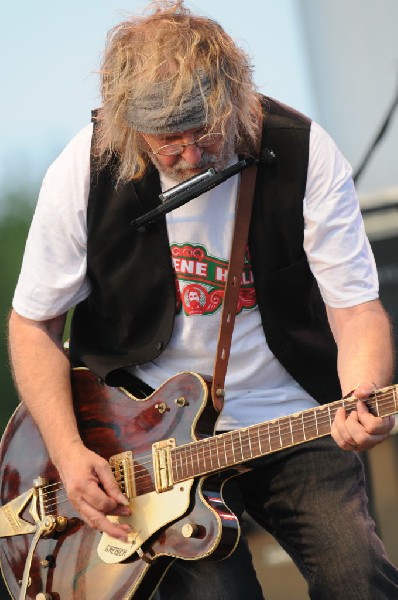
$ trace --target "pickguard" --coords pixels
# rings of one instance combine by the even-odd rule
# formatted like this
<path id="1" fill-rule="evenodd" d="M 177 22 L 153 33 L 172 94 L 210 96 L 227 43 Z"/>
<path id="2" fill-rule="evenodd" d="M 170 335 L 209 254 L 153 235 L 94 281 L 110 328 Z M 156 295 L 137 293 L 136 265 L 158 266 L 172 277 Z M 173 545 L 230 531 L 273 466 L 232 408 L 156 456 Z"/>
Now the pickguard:
<path id="1" fill-rule="evenodd" d="M 130 541 L 124 542 L 105 533 L 102 534 L 97 550 L 100 557 L 105 563 L 112 564 L 123 562 L 135 552 L 139 553 L 142 545 L 155 533 L 160 529 L 180 517 L 188 510 L 190 502 L 190 492 L 195 479 L 190 479 L 177 484 L 171 489 L 160 493 L 155 491 L 132 498 L 129 505 L 131 512 L 131 516 L 107 516 L 110 521 L 116 523 L 127 523 L 133 530 L 128 536 Z"/>

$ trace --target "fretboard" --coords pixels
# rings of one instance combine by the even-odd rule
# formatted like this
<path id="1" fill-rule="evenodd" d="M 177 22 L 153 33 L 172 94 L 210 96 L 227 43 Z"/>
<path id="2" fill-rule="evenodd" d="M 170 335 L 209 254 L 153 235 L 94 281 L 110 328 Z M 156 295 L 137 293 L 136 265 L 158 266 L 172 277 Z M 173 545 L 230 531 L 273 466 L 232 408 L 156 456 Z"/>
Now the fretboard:
<path id="1" fill-rule="evenodd" d="M 171 452 L 173 477 L 174 482 L 182 481 L 237 465 L 243 462 L 285 449 L 330 434 L 332 425 L 338 407 L 344 407 L 347 413 L 355 409 L 357 400 L 353 396 L 335 402 L 252 426 L 232 431 L 174 448 Z M 365 402 L 370 412 L 376 416 L 382 417 L 398 413 L 398 384 L 375 391 Z"/>

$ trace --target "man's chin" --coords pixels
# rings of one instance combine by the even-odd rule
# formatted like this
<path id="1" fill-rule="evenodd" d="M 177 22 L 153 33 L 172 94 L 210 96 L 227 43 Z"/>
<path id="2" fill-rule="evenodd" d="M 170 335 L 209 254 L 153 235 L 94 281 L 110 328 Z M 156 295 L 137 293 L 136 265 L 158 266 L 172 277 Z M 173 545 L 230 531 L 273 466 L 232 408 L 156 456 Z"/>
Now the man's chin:
<path id="1" fill-rule="evenodd" d="M 214 165 L 210 163 L 207 165 L 196 168 L 172 169 L 171 167 L 170 169 L 158 166 L 158 169 L 165 175 L 177 183 L 180 183 L 189 179 L 202 173 Z"/>
<path id="2" fill-rule="evenodd" d="M 199 167 L 201 168 L 184 169 L 180 174 L 182 181 L 200 174 L 207 170 L 213 166 L 215 166 L 213 164 L 209 164 L 207 165 Z"/>

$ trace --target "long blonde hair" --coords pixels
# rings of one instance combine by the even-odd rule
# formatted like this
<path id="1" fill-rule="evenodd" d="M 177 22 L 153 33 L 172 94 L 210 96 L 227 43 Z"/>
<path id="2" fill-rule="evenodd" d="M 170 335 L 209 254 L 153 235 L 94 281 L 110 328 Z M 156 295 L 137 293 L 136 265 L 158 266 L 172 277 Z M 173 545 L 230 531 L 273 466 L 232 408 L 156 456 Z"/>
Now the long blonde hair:
<path id="1" fill-rule="evenodd" d="M 122 22 L 109 32 L 101 68 L 101 91 L 103 104 L 98 114 L 94 150 L 94 155 L 102 166 L 115 154 L 118 159 L 118 171 L 115 175 L 119 183 L 142 178 L 149 163 L 148 157 L 142 146 L 141 137 L 129 124 L 126 115 L 131 102 L 146 90 L 149 85 L 159 81 L 171 80 L 174 86 L 171 101 L 178 103 L 189 95 L 197 79 L 198 69 L 210 79 L 210 94 L 203 100 L 207 103 L 208 113 L 224 134 L 232 122 L 235 128 L 235 148 L 251 151 L 258 129 L 259 101 L 252 78 L 252 69 L 247 55 L 215 21 L 205 17 L 194 15 L 184 6 L 183 0 L 159 0 L 150 5 L 151 14 L 141 17 L 134 17 Z"/>

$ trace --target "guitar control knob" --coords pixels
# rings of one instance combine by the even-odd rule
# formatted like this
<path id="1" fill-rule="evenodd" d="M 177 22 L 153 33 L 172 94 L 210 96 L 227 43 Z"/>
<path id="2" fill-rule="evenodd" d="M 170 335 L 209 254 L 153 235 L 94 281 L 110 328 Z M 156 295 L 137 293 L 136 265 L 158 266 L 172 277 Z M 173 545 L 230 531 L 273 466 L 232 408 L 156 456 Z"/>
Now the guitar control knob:
<path id="1" fill-rule="evenodd" d="M 182 407 L 190 405 L 189 404 L 188 400 L 184 397 L 180 397 L 176 399 L 175 398 L 175 402 L 178 406 Z"/>
<path id="2" fill-rule="evenodd" d="M 42 593 L 37 594 L 35 598 L 35 600 L 53 600 L 53 596 L 51 594 L 47 593 L 40 592 Z"/>
<path id="3" fill-rule="evenodd" d="M 199 537 L 201 533 L 203 528 L 199 525 L 190 523 L 187 523 L 183 525 L 182 530 L 182 535 L 186 538 L 195 538 Z"/>
<path id="4" fill-rule="evenodd" d="M 57 532 L 64 532 L 68 525 L 68 520 L 66 517 L 62 516 L 57 516 L 56 519 L 56 523 L 55 527 Z"/>
<path id="5" fill-rule="evenodd" d="M 53 555 L 47 555 L 45 558 L 45 559 L 40 560 L 40 564 L 42 568 L 46 569 L 49 568 L 53 568 L 55 565 L 55 559 Z"/>

